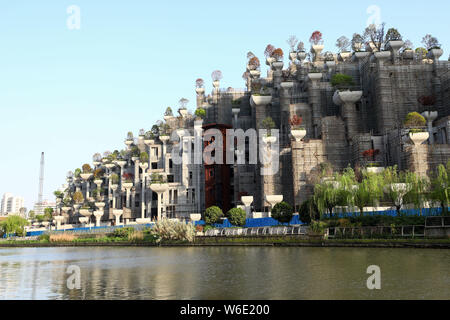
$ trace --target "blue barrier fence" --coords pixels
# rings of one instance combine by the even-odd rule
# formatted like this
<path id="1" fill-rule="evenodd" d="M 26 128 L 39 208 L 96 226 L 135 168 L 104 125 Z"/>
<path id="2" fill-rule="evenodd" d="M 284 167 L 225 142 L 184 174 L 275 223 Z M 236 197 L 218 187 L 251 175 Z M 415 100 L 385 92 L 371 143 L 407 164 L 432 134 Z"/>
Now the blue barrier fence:
<path id="1" fill-rule="evenodd" d="M 420 209 L 404 209 L 400 211 L 402 216 L 426 216 L 424 217 L 431 216 L 437 216 L 442 215 L 442 208 L 424 208 L 420 213 Z M 397 210 L 387 210 L 385 211 L 372 211 L 364 212 L 364 216 L 393 216 L 393 217 L 397 216 Z M 333 213 L 333 217 L 345 218 L 350 217 L 356 217 L 360 216 L 360 212 L 346 212 L 342 213 Z M 329 217 L 329 214 L 322 215 L 327 218 Z"/>
<path id="2" fill-rule="evenodd" d="M 244 227 L 248 228 L 259 227 L 266 227 L 282 225 L 288 225 L 288 223 L 280 223 L 276 220 L 270 217 L 266 217 L 268 218 L 250 218 L 246 219 L 246 223 Z M 229 220 L 228 219 L 224 219 L 223 223 L 219 224 L 214 224 L 214 227 L 219 228 L 229 228 L 234 226 L 229 222 Z M 300 225 L 304 223 L 300 221 L 299 216 L 294 216 L 290 223 L 292 225 Z M 195 222 L 195 225 L 205 225 L 205 222 L 203 220 Z"/>

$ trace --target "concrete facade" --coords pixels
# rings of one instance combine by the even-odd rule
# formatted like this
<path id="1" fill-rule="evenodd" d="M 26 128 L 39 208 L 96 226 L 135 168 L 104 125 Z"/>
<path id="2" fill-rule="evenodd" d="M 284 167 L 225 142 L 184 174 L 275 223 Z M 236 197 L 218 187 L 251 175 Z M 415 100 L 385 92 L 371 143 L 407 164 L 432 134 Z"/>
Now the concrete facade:
<path id="1" fill-rule="evenodd" d="M 297 208 L 312 194 L 314 186 L 312 179 L 322 163 L 330 163 L 335 170 L 368 165 L 362 154 L 367 149 L 380 150 L 373 162 L 382 167 L 397 165 L 402 170 L 411 170 L 424 175 L 429 174 L 440 164 L 450 161 L 450 62 L 425 59 L 406 53 L 398 54 L 390 51 L 376 52 L 355 52 L 350 58 L 326 61 L 317 49 L 313 61 L 293 60 L 290 66 L 283 71 L 283 62 L 268 61 L 269 69 L 266 79 L 260 76 L 260 71 L 248 69 L 247 89 L 220 89 L 220 83 L 215 80 L 213 91 L 207 96 L 203 88 L 197 88 L 197 108 L 205 108 L 206 116 L 203 122 L 195 122 L 196 118 L 184 110 L 179 110 L 180 117 L 166 116 L 165 121 L 172 134 L 175 130 L 181 138 L 177 141 L 160 136 L 150 140 L 143 137 L 126 142 L 128 150 L 134 145 L 149 154 L 148 164 L 142 166 L 136 158 L 126 155 L 119 161 L 99 161 L 94 168 L 110 167 L 101 182 L 105 193 L 96 201 L 105 204 L 101 221 L 129 222 L 171 218 L 189 219 L 191 214 L 205 212 L 205 168 L 203 164 L 173 164 L 171 150 L 180 146 L 187 149 L 195 140 L 195 131 L 205 126 L 217 124 L 243 130 L 260 129 L 265 118 L 271 116 L 279 133 L 279 169 L 276 175 L 261 175 L 261 164 L 232 164 L 230 196 L 232 206 L 244 205 L 247 211 L 256 212 L 255 216 L 269 216 L 272 205 L 281 198 Z M 417 144 L 409 137 L 409 130 L 402 127 L 406 115 L 414 111 L 420 112 L 429 111 L 437 112 L 437 117 L 430 121 L 428 128 L 430 139 Z M 331 85 L 332 76 L 338 73 L 351 75 L 356 85 L 343 91 Z M 94 182 L 89 186 L 78 177 L 68 179 L 68 191 L 95 189 Z M 306 136 L 297 139 L 299 133 L 294 131 L 289 121 L 295 115 L 302 117 Z M 417 98 L 428 95 L 436 96 L 436 103 L 430 107 L 421 106 Z M 167 181 L 163 186 L 155 187 L 150 178 L 153 173 L 162 174 Z M 252 90 L 255 83 L 265 86 L 270 94 L 263 99 Z M 123 180 L 123 173 L 132 173 L 135 179 L 128 187 Z M 115 188 L 108 178 L 115 172 L 121 178 Z M 75 208 L 65 208 L 71 220 L 80 215 Z M 245 159 L 250 156 L 246 148 Z M 258 144 L 264 143 L 259 136 Z"/>

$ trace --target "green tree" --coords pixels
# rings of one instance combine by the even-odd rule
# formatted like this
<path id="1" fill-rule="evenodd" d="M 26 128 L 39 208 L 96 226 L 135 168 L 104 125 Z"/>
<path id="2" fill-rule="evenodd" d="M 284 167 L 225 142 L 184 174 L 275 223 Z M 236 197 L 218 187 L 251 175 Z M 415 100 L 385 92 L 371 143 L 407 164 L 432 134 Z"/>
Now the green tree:
<path id="1" fill-rule="evenodd" d="M 30 220 L 34 220 L 35 218 L 35 212 L 34 210 L 30 210 L 28 216 Z"/>
<path id="2" fill-rule="evenodd" d="M 52 208 L 48 207 L 44 209 L 44 217 L 45 221 L 51 221 L 53 217 L 53 215 L 54 209 Z"/>
<path id="3" fill-rule="evenodd" d="M 140 161 L 143 163 L 147 163 L 149 159 L 148 153 L 146 152 L 141 152 L 140 155 Z"/>
<path id="4" fill-rule="evenodd" d="M 197 110 L 196 108 L 195 115 L 198 117 L 202 119 L 204 119 L 206 116 L 206 112 L 204 108 L 198 108 Z"/>
<path id="5" fill-rule="evenodd" d="M 292 219 L 293 214 L 293 210 L 292 206 L 285 202 L 280 202 L 273 207 L 271 213 L 272 218 L 276 220 L 281 223 L 289 223 Z"/>
<path id="6" fill-rule="evenodd" d="M 405 202 L 414 204 L 415 208 L 419 210 L 421 216 L 422 214 L 422 209 L 427 199 L 427 192 L 429 188 L 429 183 L 428 179 L 419 176 L 413 172 L 407 172 L 406 175 L 406 183 L 410 185 L 410 190 L 404 197 Z"/>
<path id="7" fill-rule="evenodd" d="M 237 226 L 243 227 L 245 225 L 246 221 L 246 213 L 243 209 L 239 208 L 233 208 L 228 211 L 226 216 L 232 225 Z"/>
<path id="8" fill-rule="evenodd" d="M 370 173 L 364 173 L 363 177 L 361 182 L 356 184 L 353 188 L 353 200 L 354 204 L 358 207 L 360 211 L 360 215 L 363 216 L 364 212 L 364 207 L 371 205 L 374 205 L 376 200 L 380 199 L 383 195 L 383 179 L 381 175 L 374 174 Z"/>
<path id="9" fill-rule="evenodd" d="M 26 235 L 25 228 L 29 223 L 27 220 L 19 216 L 15 215 L 11 215 L 5 220 L 0 223 L 0 228 L 4 234 L 11 234 L 15 233 L 18 236 L 24 236 Z"/>
<path id="10" fill-rule="evenodd" d="M 315 203 L 321 214 L 326 211 L 332 216 L 333 209 L 339 202 L 339 192 L 337 186 L 338 183 L 335 181 L 331 181 L 322 179 L 322 181 L 316 184 L 314 188 L 314 199 Z"/>
<path id="11" fill-rule="evenodd" d="M 221 217 L 223 216 L 223 212 L 222 211 L 219 207 L 215 206 L 210 206 L 212 207 L 207 208 L 205 212 L 205 222 L 207 225 L 211 225 L 219 222 Z"/>
<path id="12" fill-rule="evenodd" d="M 437 167 L 437 172 L 434 176 L 431 181 L 431 186 L 430 199 L 434 201 L 439 203 L 442 209 L 442 213 L 447 216 L 450 196 L 450 160 L 445 168 L 442 164 Z"/>
<path id="13" fill-rule="evenodd" d="M 299 209 L 299 217 L 302 222 L 305 223 L 309 224 L 312 220 L 319 220 L 320 216 L 319 211 L 315 203 L 313 198 L 310 198 L 302 203 Z"/>
<path id="14" fill-rule="evenodd" d="M 392 202 L 396 208 L 397 214 L 399 217 L 403 203 L 405 195 L 409 192 L 411 188 L 410 184 L 406 183 L 406 175 L 403 171 L 398 171 L 397 166 L 386 168 L 383 172 L 383 178 L 385 185 L 384 190 L 388 197 Z"/>

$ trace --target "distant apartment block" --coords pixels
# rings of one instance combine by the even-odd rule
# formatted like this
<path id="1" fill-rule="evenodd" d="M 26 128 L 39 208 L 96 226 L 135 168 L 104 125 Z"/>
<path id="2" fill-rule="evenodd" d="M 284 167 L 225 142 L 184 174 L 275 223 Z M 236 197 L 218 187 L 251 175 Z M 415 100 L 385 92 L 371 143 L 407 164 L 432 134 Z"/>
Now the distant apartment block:
<path id="1" fill-rule="evenodd" d="M 24 207 L 24 198 L 22 197 L 14 196 L 13 194 L 9 193 L 5 193 L 2 198 L 1 207 L 1 215 L 5 215 L 13 213 L 19 213 L 20 209 Z"/>

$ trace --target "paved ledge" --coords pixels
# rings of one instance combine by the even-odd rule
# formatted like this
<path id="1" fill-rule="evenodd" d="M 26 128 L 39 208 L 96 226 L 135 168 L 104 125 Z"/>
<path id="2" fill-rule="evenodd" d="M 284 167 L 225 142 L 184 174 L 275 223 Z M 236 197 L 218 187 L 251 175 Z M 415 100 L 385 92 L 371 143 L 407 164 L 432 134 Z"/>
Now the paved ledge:
<path id="1" fill-rule="evenodd" d="M 262 242 L 230 242 L 202 243 L 164 243 L 160 244 L 148 243 L 134 243 L 128 242 L 106 243 L 17 243 L 0 243 L 0 248 L 17 248 L 40 247 L 209 247 L 213 246 L 226 247 L 235 247 L 239 246 L 250 247 L 338 247 L 381 248 L 407 248 L 440 249 L 450 249 L 450 241 L 442 240 L 430 240 L 428 241 L 390 241 L 360 240 L 362 241 L 348 240 L 338 241 L 334 240 L 314 241 L 292 242 L 272 242 L 268 241 Z"/>

